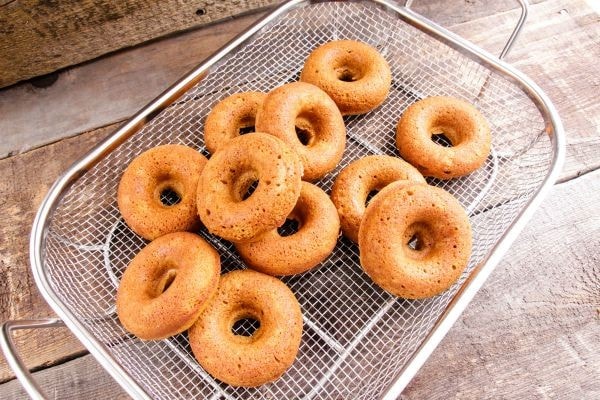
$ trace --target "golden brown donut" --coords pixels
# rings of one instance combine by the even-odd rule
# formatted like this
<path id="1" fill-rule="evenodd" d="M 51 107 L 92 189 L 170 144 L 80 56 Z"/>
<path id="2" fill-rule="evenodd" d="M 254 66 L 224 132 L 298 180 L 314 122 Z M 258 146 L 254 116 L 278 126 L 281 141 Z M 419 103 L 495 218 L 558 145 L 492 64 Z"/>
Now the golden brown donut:
<path id="1" fill-rule="evenodd" d="M 189 340 L 194 355 L 202 367 L 214 377 L 230 385 L 236 386 L 253 387 L 276 380 L 293 364 L 298 351 L 302 334 L 303 324 L 300 306 L 292 291 L 282 282 L 274 277 L 250 270 L 238 270 L 222 275 L 216 296 L 189 331 Z M 249 336 L 234 334 L 233 329 L 235 323 L 247 318 L 259 321 L 260 327 Z"/>
<path id="2" fill-rule="evenodd" d="M 220 146 L 231 139 L 240 135 L 243 130 L 254 128 L 256 115 L 257 112 L 267 94 L 259 92 L 240 92 L 232 95 L 224 99 L 215 105 L 208 115 L 204 125 L 204 139 L 206 147 L 211 153 L 215 153 Z"/>
<path id="3" fill-rule="evenodd" d="M 339 173 L 332 187 L 331 198 L 337 209 L 340 218 L 342 230 L 345 236 L 354 242 L 358 242 L 358 232 L 366 207 L 367 199 L 372 192 L 379 191 L 392 182 L 399 180 L 408 180 L 420 183 L 425 183 L 423 176 L 412 166 L 399 158 L 385 155 L 371 155 L 352 162 Z"/>
<path id="4" fill-rule="evenodd" d="M 152 240 L 164 234 L 179 231 L 190 231 L 198 229 L 200 225 L 196 210 L 196 193 L 199 176 L 207 161 L 205 157 L 197 151 L 189 147 L 181 145 L 163 145 L 151 149 L 136 157 L 125 170 L 119 183 L 117 197 L 118 207 L 127 225 L 137 234 L 148 240 Z M 169 191 L 175 192 L 180 201 L 173 205 L 166 205 L 161 200 L 161 194 Z"/>
<path id="5" fill-rule="evenodd" d="M 462 100 L 450 97 L 436 96 L 426 98 L 416 102 L 409 107 L 398 121 L 396 139 L 398 149 L 403 158 L 416 167 L 423 175 L 435 177 L 441 179 L 449 179 L 468 174 L 482 166 L 491 151 L 491 136 L 489 124 L 483 115 L 472 105 Z M 432 141 L 432 136 L 443 133 L 453 145 L 447 148 Z"/>
<path id="6" fill-rule="evenodd" d="M 162 236 L 151 242 L 136 255 L 124 272 L 117 292 L 116 307 L 118 316 L 125 329 L 140 338 L 146 340 L 162 339 L 183 332 L 193 324 L 210 299 L 217 292 L 220 270 L 219 254 L 202 238 L 192 233 L 184 232 L 177 232 Z"/>
<path id="7" fill-rule="evenodd" d="M 335 102 L 343 115 L 362 114 L 372 110 L 382 104 L 387 97 L 391 86 L 391 72 L 388 63 L 376 49 L 364 43 L 351 40 L 339 40 L 326 43 L 313 50 L 305 62 L 301 75 L 299 80 L 316 85 L 325 91 Z"/>
<path id="8" fill-rule="evenodd" d="M 237 137 L 225 144 L 210 158 L 203 171 L 198 184 L 197 205 L 200 218 L 210 232 L 233 242 L 248 241 L 263 233 L 282 225 L 294 207 L 300 194 L 302 170 L 302 165 L 297 155 L 281 140 L 269 134 L 256 132 Z M 257 182 L 256 189 L 246 198 L 247 191 Z"/>
<path id="9" fill-rule="evenodd" d="M 360 262 L 365 272 L 383 289 L 401 298 L 416 299 L 434 296 L 449 288 L 459 277 L 469 261 L 472 243 L 472 234 L 468 217 L 459 202 L 450 194 L 442 189 L 424 184 L 414 184 L 407 181 L 398 181 L 387 186 L 375 196 L 367 208 L 359 233 Z M 412 247 L 408 244 L 416 239 L 416 243 Z"/>
<path id="10" fill-rule="evenodd" d="M 299 198 L 293 210 L 287 218 L 298 222 L 298 231 L 288 236 L 282 236 L 274 229 L 262 235 L 253 242 L 236 244 L 236 248 L 241 256 L 248 266 L 258 271 L 272 275 L 290 275 L 304 272 L 316 266 L 321 262 L 333 251 L 338 239 L 340 227 L 340 221 L 335 207 L 325 192 L 316 186 L 307 182 L 302 182 L 302 187 Z"/>
<path id="11" fill-rule="evenodd" d="M 320 178 L 336 167 L 341 159 L 346 144 L 346 131 L 343 119 L 336 105 L 327 94 L 315 86 L 301 82 L 293 82 L 279 87 L 268 93 L 256 117 L 256 130 L 274 135 L 281 139 L 293 149 L 300 157 L 304 166 L 303 180 L 312 181 Z"/>

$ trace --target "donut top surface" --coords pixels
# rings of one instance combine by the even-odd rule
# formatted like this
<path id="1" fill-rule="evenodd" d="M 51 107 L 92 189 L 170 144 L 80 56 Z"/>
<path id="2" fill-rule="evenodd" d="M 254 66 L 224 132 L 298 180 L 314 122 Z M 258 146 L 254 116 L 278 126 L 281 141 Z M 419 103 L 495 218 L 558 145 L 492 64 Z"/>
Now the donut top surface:
<path id="1" fill-rule="evenodd" d="M 189 331 L 190 344 L 195 355 L 201 365 L 213 376 L 231 385 L 249 387 L 258 386 L 279 378 L 293 362 L 299 349 L 303 327 L 302 313 L 298 302 L 292 291 L 280 279 L 247 269 L 232 271 L 222 276 L 216 296 Z M 260 326 L 249 336 L 233 333 L 234 324 L 243 319 L 255 319 Z"/>
<path id="2" fill-rule="evenodd" d="M 120 212 L 128 226 L 139 235 L 148 240 L 152 240 L 164 234 L 179 231 L 188 231 L 199 229 L 200 225 L 196 210 L 196 193 L 199 177 L 207 161 L 206 157 L 194 149 L 181 145 L 164 145 L 147 150 L 134 159 L 125 170 L 119 183 L 117 194 L 117 201 Z M 161 196 L 168 192 L 174 193 L 178 199 L 178 203 L 170 205 L 163 202 Z"/>
<path id="3" fill-rule="evenodd" d="M 312 181 L 320 178 L 337 166 L 341 159 L 346 145 L 346 128 L 341 113 L 332 99 L 322 90 L 311 84 L 303 82 L 293 82 L 277 87 L 268 93 L 256 117 L 256 127 L 258 131 L 266 132 L 278 137 L 291 147 L 299 156 L 304 166 L 303 180 Z"/>
<path id="4" fill-rule="evenodd" d="M 386 155 L 371 155 L 359 159 L 352 162 L 339 173 L 332 187 L 331 198 L 336 207 L 339 214 L 344 235 L 353 241 L 358 243 L 358 231 L 366 208 L 367 200 L 370 194 L 379 191 L 392 182 L 400 180 L 409 180 L 425 184 L 425 180 L 418 170 L 400 158 Z"/>
<path id="5" fill-rule="evenodd" d="M 207 117 L 204 126 L 204 139 L 206 147 L 211 153 L 215 153 L 221 145 L 242 134 L 249 129 L 254 131 L 256 115 L 264 100 L 267 94 L 259 92 L 241 92 L 229 96 L 222 100 L 213 107 Z"/>
<path id="6" fill-rule="evenodd" d="M 116 306 L 119 319 L 126 329 L 142 339 L 160 339 L 174 335 L 187 329 L 192 325 L 211 297 L 216 293 L 220 272 L 220 257 L 216 250 L 196 234 L 185 232 L 177 232 L 162 236 L 151 242 L 138 253 L 127 267 L 120 282 L 117 292 Z"/>
<path id="7" fill-rule="evenodd" d="M 391 85 L 391 71 L 389 65 L 383 56 L 373 47 L 365 43 L 352 40 L 329 41 L 313 50 L 306 60 L 299 80 L 316 85 L 326 92 L 335 102 L 343 115 L 361 114 L 372 110 L 381 104 L 387 98 Z"/>
<path id="8" fill-rule="evenodd" d="M 367 274 L 382 288 L 399 297 L 414 299 L 430 297 L 438 294 L 447 289 L 458 279 L 468 262 L 471 254 L 472 238 L 471 228 L 468 217 L 459 202 L 450 194 L 444 190 L 433 186 L 405 181 L 398 181 L 387 186 L 374 197 L 367 209 L 359 231 L 359 244 L 361 265 Z"/>
<path id="9" fill-rule="evenodd" d="M 302 165 L 297 155 L 281 140 L 271 135 L 263 133 L 250 133 L 233 139 L 216 152 L 207 163 L 199 182 L 197 196 L 198 212 L 202 221 L 210 232 L 234 242 L 248 241 L 265 232 L 283 224 L 288 214 L 292 211 L 299 196 L 301 187 Z M 252 193 L 248 192 L 254 187 Z"/>
<path id="10" fill-rule="evenodd" d="M 460 99 L 443 96 L 433 96 L 418 101 L 409 106 L 399 121 L 397 126 L 396 141 L 400 154 L 426 176 L 431 176 L 441 179 L 449 179 L 467 174 L 482 166 L 490 153 L 492 137 L 489 124 L 483 115 L 472 105 Z M 434 142 L 431 137 L 438 134 L 443 134 L 451 143 L 451 147 L 446 147 Z"/>
<path id="11" fill-rule="evenodd" d="M 236 248 L 248 266 L 258 271 L 272 275 L 289 275 L 302 273 L 316 266 L 321 262 L 333 251 L 339 235 L 340 225 L 338 214 L 328 195 L 320 188 L 308 182 L 302 182 L 302 187 L 300 195 L 295 207 L 287 218 L 298 222 L 298 230 L 292 234 L 282 236 L 276 228 L 267 232 L 252 242 L 236 244 Z"/>

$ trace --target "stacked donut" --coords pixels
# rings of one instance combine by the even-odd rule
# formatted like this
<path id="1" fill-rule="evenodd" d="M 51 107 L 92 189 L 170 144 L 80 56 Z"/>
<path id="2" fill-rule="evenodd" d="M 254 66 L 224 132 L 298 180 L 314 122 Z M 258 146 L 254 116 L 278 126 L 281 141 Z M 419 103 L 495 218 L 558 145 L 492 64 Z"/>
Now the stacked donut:
<path id="1" fill-rule="evenodd" d="M 294 362 L 302 337 L 302 310 L 292 291 L 275 276 L 301 274 L 318 266 L 332 253 L 340 233 L 359 245 L 361 266 L 378 286 L 398 296 L 414 299 L 433 296 L 447 289 L 456 281 L 469 261 L 472 240 L 468 216 L 455 198 L 447 192 L 427 184 L 423 175 L 447 179 L 466 174 L 481 166 L 490 151 L 488 123 L 474 107 L 460 100 L 443 97 L 426 98 L 410 106 L 397 125 L 396 140 L 402 158 L 386 155 L 373 155 L 358 159 L 342 170 L 336 178 L 330 196 L 318 186 L 318 181 L 336 168 L 344 156 L 346 131 L 343 116 L 370 112 L 380 106 L 389 94 L 392 78 L 388 63 L 374 47 L 354 41 L 341 39 L 316 48 L 307 58 L 298 82 L 284 84 L 267 93 L 245 92 L 226 97 L 211 110 L 204 123 L 204 142 L 211 155 L 208 160 L 194 149 L 180 145 L 159 146 L 139 155 L 126 169 L 118 187 L 118 207 L 126 223 L 136 233 L 151 242 L 137 254 L 124 273 L 117 294 L 117 313 L 125 329 L 143 339 L 161 339 L 187 330 L 191 347 L 198 362 L 214 377 L 233 386 L 256 386 L 278 379 Z M 231 242 L 249 269 L 233 271 L 220 276 L 219 253 L 195 232 L 202 229 Z M 235 334 L 235 325 L 245 319 L 255 320 L 259 326 L 251 335 Z M 434 143 L 432 137 L 442 132 L 453 145 L 445 148 Z M 298 226 L 292 234 L 281 227 L 288 221 Z"/>

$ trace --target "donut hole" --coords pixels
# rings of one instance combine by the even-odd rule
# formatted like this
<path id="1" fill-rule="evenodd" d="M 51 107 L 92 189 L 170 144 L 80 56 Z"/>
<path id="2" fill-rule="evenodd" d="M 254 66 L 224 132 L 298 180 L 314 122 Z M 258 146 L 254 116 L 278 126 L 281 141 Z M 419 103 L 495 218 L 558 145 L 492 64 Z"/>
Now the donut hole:
<path id="1" fill-rule="evenodd" d="M 255 132 L 255 116 L 253 115 L 245 115 L 240 118 L 237 123 L 238 129 L 238 133 L 240 136 L 243 135 L 250 133 Z"/>
<path id="2" fill-rule="evenodd" d="M 177 271 L 174 269 L 169 269 L 160 277 L 156 285 L 156 289 L 155 293 L 156 297 L 160 296 L 162 294 L 167 291 L 174 281 L 177 275 Z"/>
<path id="3" fill-rule="evenodd" d="M 369 205 L 370 201 L 379 193 L 379 190 L 377 189 L 373 189 L 368 193 L 366 198 L 365 201 L 365 207 Z"/>
<path id="4" fill-rule="evenodd" d="M 244 125 L 239 127 L 238 132 L 239 135 L 246 135 L 244 134 L 255 132 L 255 126 L 253 125 Z"/>
<path id="5" fill-rule="evenodd" d="M 312 133 L 308 130 L 301 127 L 295 126 L 296 136 L 297 134 L 298 139 L 303 145 L 308 146 L 311 142 L 313 138 L 313 137 Z"/>
<path id="6" fill-rule="evenodd" d="M 314 114 L 310 113 L 303 113 L 296 118 L 294 122 L 294 126 L 296 135 L 298 140 L 302 145 L 307 146 L 311 146 L 315 142 L 317 134 L 315 128 L 319 129 L 318 128 L 319 122 L 319 116 Z"/>
<path id="7" fill-rule="evenodd" d="M 235 320 L 231 328 L 231 332 L 235 335 L 248 337 L 253 336 L 260 327 L 260 321 L 254 318 L 250 317 L 246 317 Z"/>
<path id="8" fill-rule="evenodd" d="M 235 200 L 239 202 L 244 201 L 251 197 L 256 190 L 259 184 L 259 180 L 256 173 L 253 171 L 247 171 L 234 178 L 232 188 L 233 186 L 233 196 Z"/>
<path id="9" fill-rule="evenodd" d="M 431 228 L 427 223 L 417 222 L 410 225 L 405 231 L 403 235 L 403 243 L 408 253 L 408 255 L 414 258 L 419 259 L 424 257 L 431 251 L 434 244 Z"/>
<path id="10" fill-rule="evenodd" d="M 284 224 L 277 228 L 277 231 L 279 235 L 283 237 L 290 236 L 298 232 L 300 228 L 300 222 L 295 219 L 288 218 L 284 223 Z"/>
<path id="11" fill-rule="evenodd" d="M 431 135 L 431 140 L 436 144 L 446 148 L 453 147 L 453 143 L 450 139 L 445 133 L 441 132 L 442 133 L 436 133 Z"/>
<path id="12" fill-rule="evenodd" d="M 161 190 L 159 195 L 160 201 L 162 204 L 168 207 L 173 206 L 181 202 L 181 197 L 173 188 L 169 187 L 166 187 Z"/>
<path id="13" fill-rule="evenodd" d="M 458 122 L 451 118 L 446 116 L 440 116 L 431 124 L 429 130 L 431 140 L 436 144 L 446 148 L 458 146 L 463 141 L 465 133 L 465 128 L 458 125 Z"/>
<path id="14" fill-rule="evenodd" d="M 359 69 L 349 63 L 346 63 L 334 69 L 337 79 L 343 82 L 354 82 L 361 79 L 363 76 L 363 72 Z"/>
<path id="15" fill-rule="evenodd" d="M 336 73 L 338 80 L 346 82 L 353 82 L 359 79 L 359 78 L 356 73 L 346 68 L 336 70 Z"/>
<path id="16" fill-rule="evenodd" d="M 242 200 L 246 200 L 248 198 L 253 194 L 257 187 L 259 182 L 258 180 L 254 180 L 250 182 L 246 190 L 242 192 L 241 196 Z"/>
<path id="17" fill-rule="evenodd" d="M 423 250 L 424 244 L 423 240 L 422 240 L 418 234 L 413 234 L 406 244 L 409 248 L 415 251 L 419 251 Z"/>

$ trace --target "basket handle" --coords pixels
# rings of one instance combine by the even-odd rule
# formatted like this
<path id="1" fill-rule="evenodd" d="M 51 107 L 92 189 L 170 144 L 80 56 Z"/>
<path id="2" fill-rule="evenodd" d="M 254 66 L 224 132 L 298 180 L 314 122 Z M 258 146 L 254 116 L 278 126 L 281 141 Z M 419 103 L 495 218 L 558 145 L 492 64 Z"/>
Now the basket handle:
<path id="1" fill-rule="evenodd" d="M 498 58 L 503 59 L 509 52 L 513 46 L 521 31 L 524 25 L 528 15 L 529 5 L 528 0 L 516 0 L 519 4 L 521 8 L 521 14 L 518 20 L 516 25 L 508 39 Z M 414 0 L 405 0 L 405 8 L 410 8 Z"/>
<path id="2" fill-rule="evenodd" d="M 12 335 L 13 331 L 30 329 L 49 328 L 61 327 L 65 326 L 62 320 L 55 318 L 46 318 L 48 319 L 26 320 L 10 320 L 3 323 L 0 335 L 0 346 L 9 365 L 24 388 L 30 397 L 35 400 L 44 400 L 47 398 L 31 374 L 18 353 Z"/>

